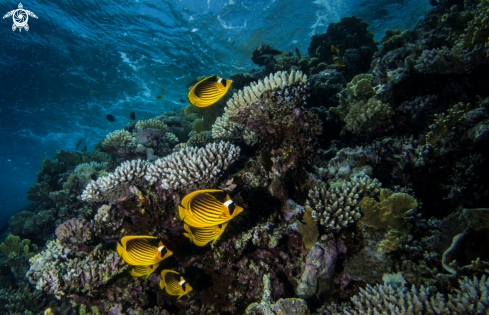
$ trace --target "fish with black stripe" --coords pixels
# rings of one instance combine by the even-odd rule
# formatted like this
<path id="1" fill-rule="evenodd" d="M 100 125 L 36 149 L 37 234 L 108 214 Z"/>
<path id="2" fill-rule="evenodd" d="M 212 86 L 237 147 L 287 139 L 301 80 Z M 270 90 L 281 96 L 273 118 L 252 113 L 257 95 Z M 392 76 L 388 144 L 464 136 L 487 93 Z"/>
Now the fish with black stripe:
<path id="1" fill-rule="evenodd" d="M 195 84 L 189 91 L 187 96 L 190 103 L 198 107 L 207 107 L 215 103 L 221 99 L 227 92 L 232 84 L 232 80 L 228 80 L 217 76 L 211 76 L 203 79 Z"/>
<path id="2" fill-rule="evenodd" d="M 212 241 L 212 244 L 214 244 L 222 234 L 229 223 L 227 222 L 215 226 L 200 228 L 189 226 L 188 224 L 184 224 L 184 228 L 187 233 L 184 233 L 184 236 L 188 237 L 193 244 L 200 246 L 204 246 L 208 243 Z"/>
<path id="3" fill-rule="evenodd" d="M 198 228 L 218 226 L 217 225 L 222 224 L 232 219 L 242 212 L 243 208 L 235 204 L 235 202 L 225 193 L 222 190 L 209 189 L 205 190 L 198 190 L 190 193 L 185 196 L 178 208 L 179 218 L 190 226 Z"/>
<path id="4" fill-rule="evenodd" d="M 178 296 L 177 300 L 192 291 L 192 287 L 186 282 L 182 276 L 178 277 L 180 274 L 177 272 L 170 270 L 163 270 L 161 273 L 161 278 L 159 284 L 160 288 L 163 289 L 165 288 L 166 291 L 169 295 Z"/>
<path id="5" fill-rule="evenodd" d="M 158 263 L 173 254 L 172 250 L 167 249 L 165 245 L 156 237 L 150 236 L 124 236 L 117 245 L 117 252 L 128 264 L 138 266 L 144 266 L 153 265 Z"/>

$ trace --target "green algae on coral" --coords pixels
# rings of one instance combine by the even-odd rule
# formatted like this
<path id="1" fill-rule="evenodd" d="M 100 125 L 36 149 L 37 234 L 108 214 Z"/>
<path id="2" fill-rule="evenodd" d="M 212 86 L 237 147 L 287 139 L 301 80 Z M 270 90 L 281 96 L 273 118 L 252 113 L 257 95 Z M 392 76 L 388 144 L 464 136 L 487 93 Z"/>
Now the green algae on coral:
<path id="1" fill-rule="evenodd" d="M 379 252 L 383 253 L 387 253 L 396 249 L 400 243 L 400 238 L 408 233 L 411 225 L 405 219 L 406 211 L 416 208 L 418 204 L 415 198 L 405 193 L 392 193 L 387 189 L 380 189 L 380 202 L 370 197 L 365 197 L 360 201 L 359 205 L 362 212 L 362 217 L 359 222 L 365 225 L 378 229 L 383 229 L 387 231 L 385 238 L 379 243 Z"/>

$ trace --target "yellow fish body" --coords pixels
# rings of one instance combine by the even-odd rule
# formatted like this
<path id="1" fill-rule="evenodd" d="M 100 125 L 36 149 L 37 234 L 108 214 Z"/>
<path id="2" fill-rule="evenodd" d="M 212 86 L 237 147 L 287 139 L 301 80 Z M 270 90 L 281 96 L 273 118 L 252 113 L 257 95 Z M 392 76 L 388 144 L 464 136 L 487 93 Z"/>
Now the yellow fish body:
<path id="1" fill-rule="evenodd" d="M 179 218 L 190 226 L 198 228 L 211 227 L 225 223 L 233 218 L 243 211 L 243 208 L 235 204 L 226 193 L 221 190 L 207 189 L 209 190 L 197 190 L 186 195 L 179 206 Z"/>
<path id="2" fill-rule="evenodd" d="M 221 78 L 217 76 L 211 76 L 203 79 L 198 82 L 189 90 L 188 94 L 188 98 L 189 102 L 195 106 L 200 107 L 207 107 L 215 103 L 225 95 L 229 89 L 232 83 L 232 80 L 228 80 Z"/>
<path id="3" fill-rule="evenodd" d="M 137 277 L 146 276 L 145 279 L 146 279 L 156 270 L 159 265 L 159 262 L 158 264 L 143 266 L 136 266 L 131 269 L 130 273 L 133 277 Z"/>
<path id="4" fill-rule="evenodd" d="M 159 285 L 161 289 L 165 288 L 166 291 L 169 295 L 178 296 L 178 300 L 184 295 L 192 291 L 192 287 L 185 281 L 183 277 L 178 277 L 179 273 L 171 270 L 163 270 L 161 273 L 161 277 Z"/>
<path id="5" fill-rule="evenodd" d="M 331 48 L 333 60 L 335 64 L 339 67 L 345 67 L 344 63 L 343 65 L 342 62 L 342 61 L 339 55 L 340 53 L 339 49 L 332 45 L 331 44 Z"/>
<path id="6" fill-rule="evenodd" d="M 117 245 L 117 252 L 128 264 L 138 266 L 147 266 L 156 264 L 173 254 L 161 241 L 158 241 L 156 237 L 148 236 L 124 236 Z"/>
<path id="7" fill-rule="evenodd" d="M 216 226 L 200 228 L 189 226 L 188 224 L 184 224 L 184 229 L 188 232 L 183 234 L 190 239 L 190 241 L 199 246 L 204 246 L 211 241 L 213 245 L 222 234 L 229 223 L 227 222 Z"/>

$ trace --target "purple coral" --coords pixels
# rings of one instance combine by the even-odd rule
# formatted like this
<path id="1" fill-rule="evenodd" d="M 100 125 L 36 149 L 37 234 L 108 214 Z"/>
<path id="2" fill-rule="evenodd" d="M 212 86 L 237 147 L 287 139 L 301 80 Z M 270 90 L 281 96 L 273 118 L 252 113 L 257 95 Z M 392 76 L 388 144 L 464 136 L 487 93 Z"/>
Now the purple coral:
<path id="1" fill-rule="evenodd" d="M 82 218 L 78 218 L 74 219 L 71 219 L 58 226 L 55 232 L 56 236 L 64 243 L 79 244 L 84 244 L 88 242 L 92 239 L 93 235 L 92 228 L 93 230 L 93 223 L 89 222 Z"/>

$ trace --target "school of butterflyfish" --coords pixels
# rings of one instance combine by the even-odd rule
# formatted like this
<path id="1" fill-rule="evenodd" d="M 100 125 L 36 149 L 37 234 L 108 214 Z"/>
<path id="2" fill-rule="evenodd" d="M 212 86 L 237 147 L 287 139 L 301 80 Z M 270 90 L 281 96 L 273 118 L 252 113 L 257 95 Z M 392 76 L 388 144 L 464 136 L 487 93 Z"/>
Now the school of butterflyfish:
<path id="1" fill-rule="evenodd" d="M 198 190 L 190 193 L 185 196 L 178 207 L 178 218 L 184 222 L 185 236 L 189 238 L 195 245 L 204 246 L 210 242 L 214 244 L 224 231 L 227 226 L 229 221 L 243 211 L 243 208 L 239 206 L 225 193 L 221 190 L 211 189 L 205 190 Z"/>
<path id="2" fill-rule="evenodd" d="M 221 190 L 208 189 L 195 191 L 186 195 L 178 207 L 178 217 L 184 222 L 185 236 L 189 238 L 192 243 L 199 246 L 204 246 L 210 242 L 215 243 L 225 230 L 230 220 L 242 212 L 243 208 L 235 204 L 228 195 Z M 161 261 L 174 253 L 166 247 L 163 242 L 156 237 L 141 235 L 138 236 L 126 236 L 121 238 L 117 245 L 117 252 L 131 267 L 130 274 L 135 277 L 148 277 L 158 268 Z M 207 107 L 219 101 L 228 91 L 233 81 L 214 76 L 209 76 L 199 81 L 191 87 L 188 93 L 188 101 L 196 107 Z M 159 284 L 160 288 L 165 290 L 170 295 L 182 297 L 193 289 L 179 273 L 171 270 L 166 269 L 161 272 L 161 278 Z"/>
<path id="3" fill-rule="evenodd" d="M 222 234 L 228 225 L 229 221 L 242 212 L 243 208 L 237 205 L 224 191 L 215 189 L 193 191 L 185 196 L 178 207 L 178 218 L 184 222 L 185 235 L 194 245 L 204 246 L 210 242 L 215 243 Z M 163 242 L 156 237 L 141 235 L 138 236 L 126 236 L 121 238 L 117 245 L 117 253 L 123 258 L 125 262 L 133 266 L 129 273 L 135 277 L 149 277 L 158 267 L 161 261 L 174 253 L 166 247 Z M 161 289 L 165 289 L 169 295 L 178 296 L 178 300 L 193 289 L 178 272 L 166 269 L 161 272 L 161 278 L 159 284 Z"/>

